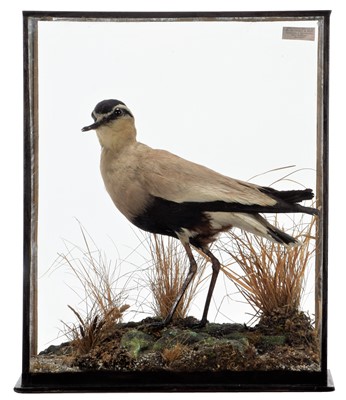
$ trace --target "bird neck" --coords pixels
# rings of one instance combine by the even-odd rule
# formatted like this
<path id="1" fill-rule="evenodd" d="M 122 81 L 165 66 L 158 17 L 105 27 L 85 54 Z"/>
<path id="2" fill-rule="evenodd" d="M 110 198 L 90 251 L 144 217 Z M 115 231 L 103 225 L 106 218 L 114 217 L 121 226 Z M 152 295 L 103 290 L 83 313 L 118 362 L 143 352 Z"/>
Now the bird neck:
<path id="1" fill-rule="evenodd" d="M 112 152 L 119 153 L 126 147 L 135 143 L 136 141 L 136 129 L 134 124 L 129 124 L 127 120 L 124 123 L 119 121 L 116 126 L 112 125 L 108 126 L 107 125 L 100 127 L 97 131 L 97 135 L 100 143 L 103 148 L 107 150 L 111 150 Z"/>

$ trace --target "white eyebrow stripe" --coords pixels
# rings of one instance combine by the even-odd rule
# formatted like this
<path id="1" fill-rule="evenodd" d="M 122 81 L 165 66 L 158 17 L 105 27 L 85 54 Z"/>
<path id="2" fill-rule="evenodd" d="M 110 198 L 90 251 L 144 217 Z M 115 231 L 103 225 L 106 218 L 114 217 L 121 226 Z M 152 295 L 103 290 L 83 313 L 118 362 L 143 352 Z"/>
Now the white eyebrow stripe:
<path id="1" fill-rule="evenodd" d="M 99 121 L 100 118 L 106 118 L 111 115 L 112 115 L 116 108 L 120 109 L 119 108 L 123 109 L 127 111 L 132 115 L 131 111 L 130 111 L 126 105 L 119 104 L 119 105 L 114 106 L 111 111 L 107 113 L 102 113 L 102 114 L 94 112 L 93 110 L 93 115 L 95 116 L 97 121 Z"/>

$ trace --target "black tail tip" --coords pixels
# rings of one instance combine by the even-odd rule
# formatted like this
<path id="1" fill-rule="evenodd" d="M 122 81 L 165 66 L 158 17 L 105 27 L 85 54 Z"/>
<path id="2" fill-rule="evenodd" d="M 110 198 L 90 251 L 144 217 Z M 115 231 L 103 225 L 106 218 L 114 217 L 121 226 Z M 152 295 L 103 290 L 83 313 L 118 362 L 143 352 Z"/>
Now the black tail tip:
<path id="1" fill-rule="evenodd" d="M 304 195 L 304 200 L 312 200 L 314 198 L 314 194 L 312 189 L 306 189 L 301 192 L 304 193 L 305 197 Z"/>
<path id="2" fill-rule="evenodd" d="M 312 189 L 306 188 L 308 189 L 300 190 L 280 191 L 281 199 L 287 202 L 292 203 L 297 203 L 306 200 L 311 200 L 314 198 L 314 194 Z"/>
<path id="3" fill-rule="evenodd" d="M 260 190 L 266 194 L 275 198 L 286 202 L 291 204 L 298 203 L 305 200 L 311 200 L 315 197 L 314 196 L 313 190 L 309 188 L 301 190 L 278 190 L 268 187 L 262 187 Z"/>

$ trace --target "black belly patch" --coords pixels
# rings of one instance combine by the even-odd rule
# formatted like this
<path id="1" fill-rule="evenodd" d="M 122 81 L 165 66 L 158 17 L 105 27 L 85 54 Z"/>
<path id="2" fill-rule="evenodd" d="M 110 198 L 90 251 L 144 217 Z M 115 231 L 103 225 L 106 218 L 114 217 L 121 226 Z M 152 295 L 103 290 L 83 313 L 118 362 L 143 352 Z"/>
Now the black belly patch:
<path id="1" fill-rule="evenodd" d="M 153 197 L 151 201 L 144 212 L 136 217 L 131 222 L 139 228 L 152 233 L 156 233 L 176 237 L 178 233 L 184 229 L 209 231 L 210 227 L 209 220 L 203 211 L 204 210 L 197 206 L 201 203 L 178 203 L 157 197 Z"/>

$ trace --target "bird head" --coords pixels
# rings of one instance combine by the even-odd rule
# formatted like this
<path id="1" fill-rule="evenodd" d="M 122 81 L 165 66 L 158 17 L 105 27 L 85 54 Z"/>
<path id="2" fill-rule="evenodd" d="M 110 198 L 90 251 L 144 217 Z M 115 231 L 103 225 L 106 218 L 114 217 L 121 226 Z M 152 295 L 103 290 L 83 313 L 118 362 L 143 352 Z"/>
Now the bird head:
<path id="1" fill-rule="evenodd" d="M 98 103 L 93 111 L 91 115 L 94 121 L 94 123 L 88 126 L 83 127 L 82 130 L 83 132 L 96 129 L 102 126 L 106 125 L 110 125 L 115 122 L 123 118 L 134 118 L 131 112 L 128 108 L 122 101 L 116 100 L 111 99 L 109 100 L 104 100 Z"/>
<path id="2" fill-rule="evenodd" d="M 103 100 L 97 104 L 91 115 L 94 121 L 93 124 L 83 127 L 82 130 L 84 132 L 92 130 L 96 130 L 98 136 L 101 143 L 104 147 L 115 147 L 113 146 L 136 136 L 136 134 L 133 115 L 127 106 L 121 101 L 113 99 L 108 100 Z"/>

